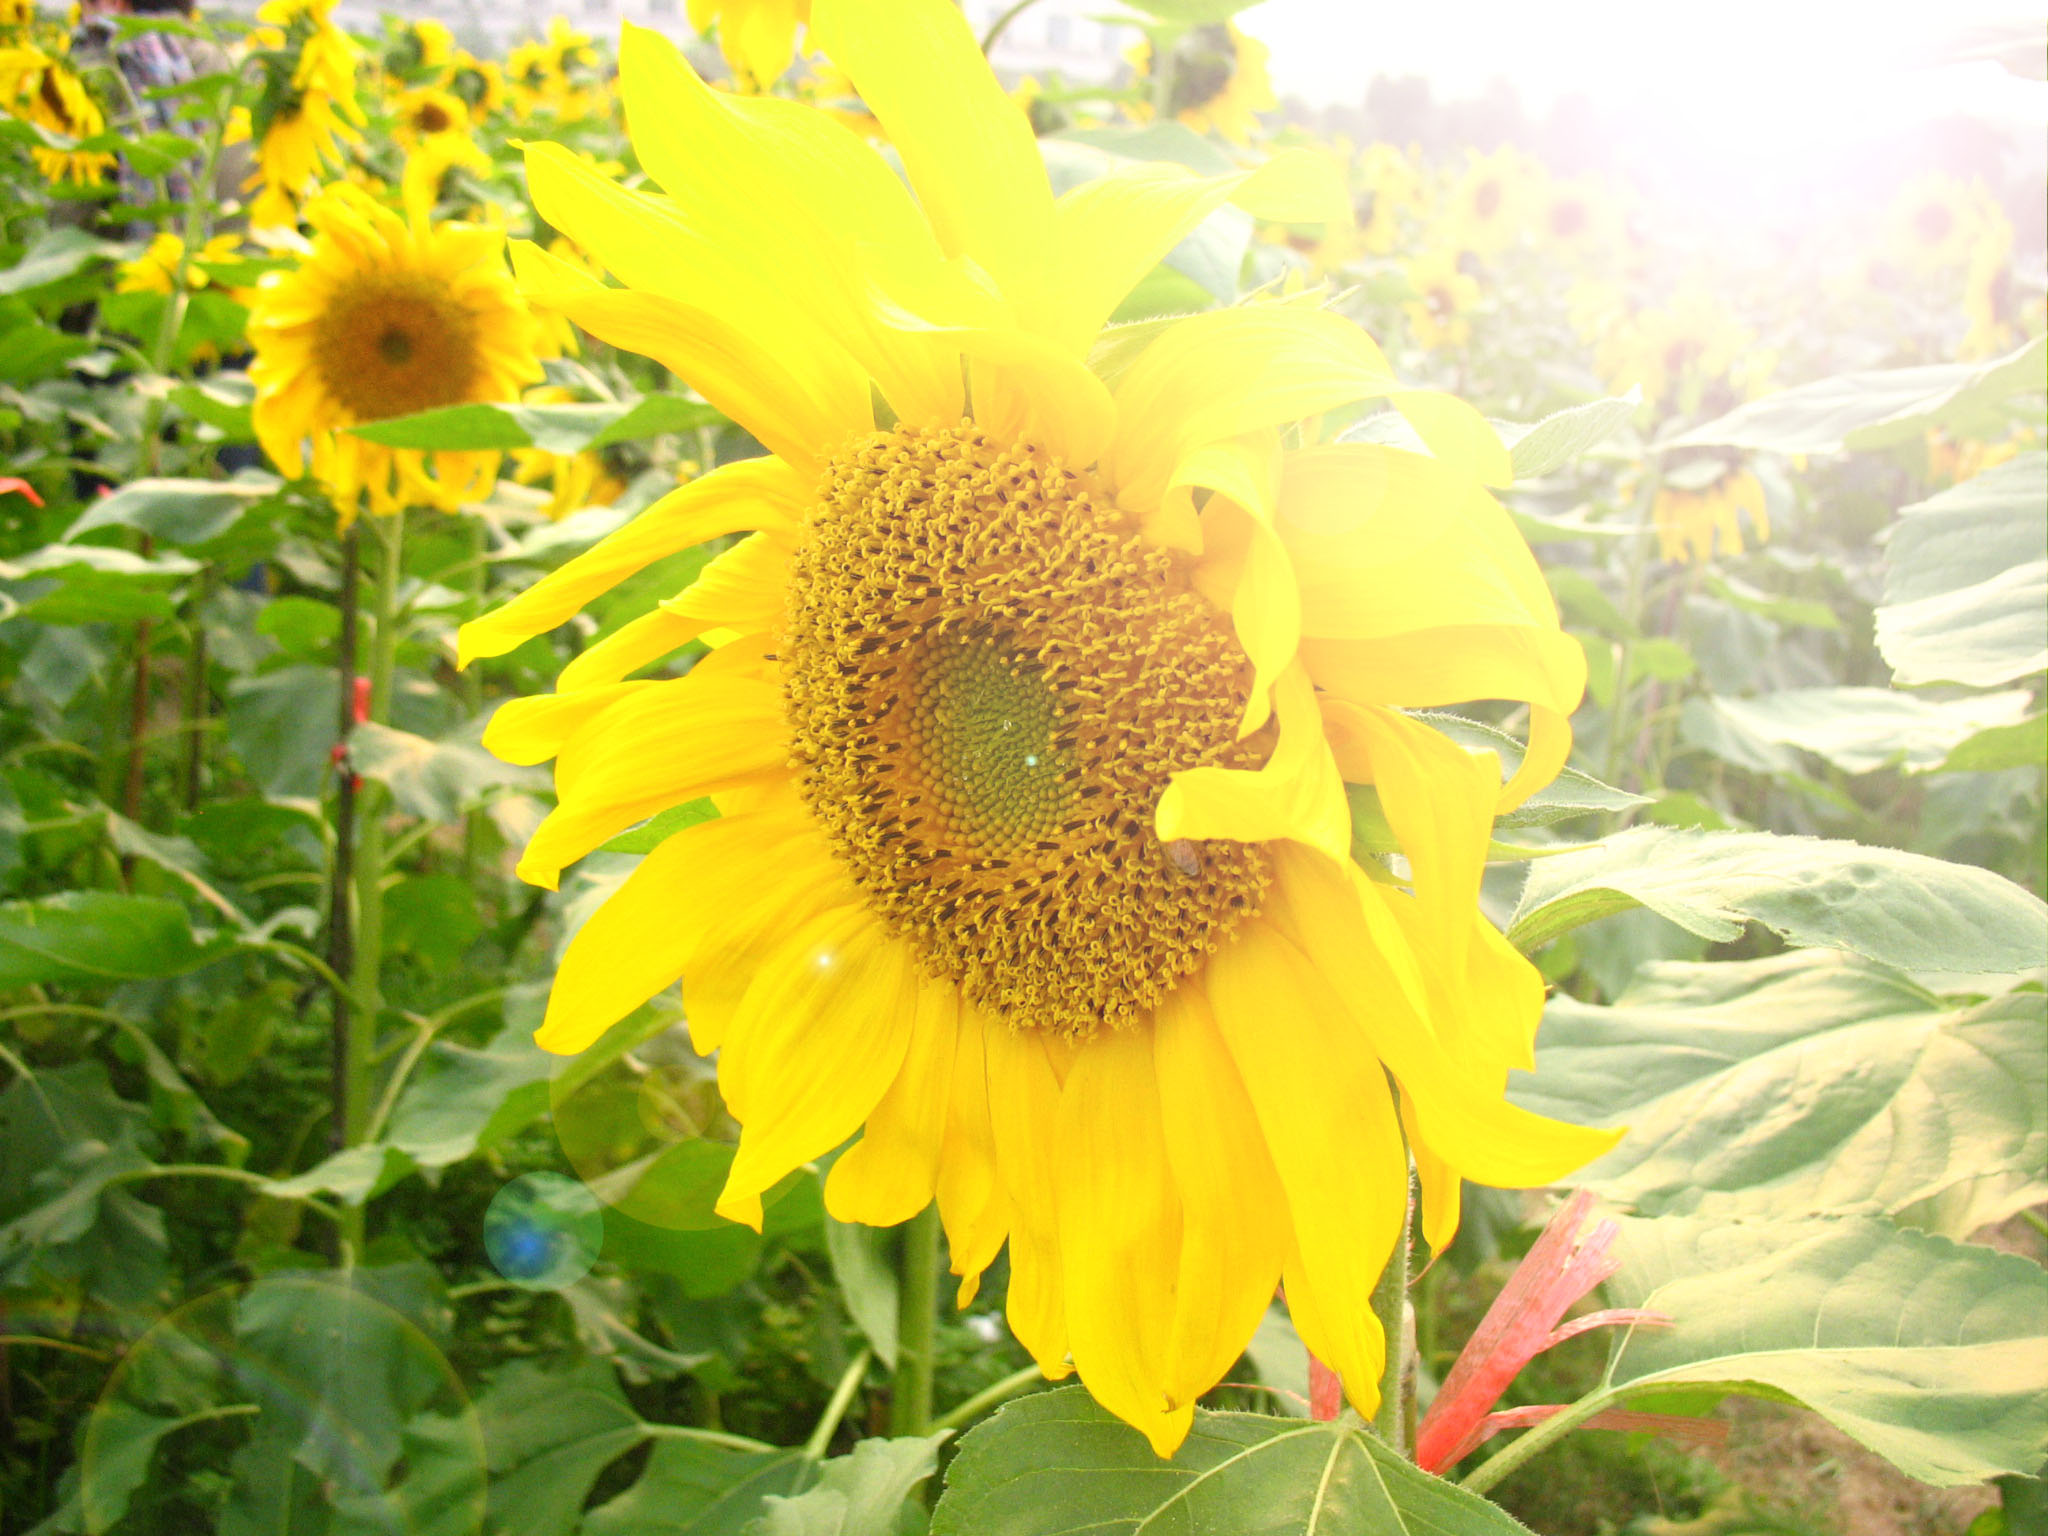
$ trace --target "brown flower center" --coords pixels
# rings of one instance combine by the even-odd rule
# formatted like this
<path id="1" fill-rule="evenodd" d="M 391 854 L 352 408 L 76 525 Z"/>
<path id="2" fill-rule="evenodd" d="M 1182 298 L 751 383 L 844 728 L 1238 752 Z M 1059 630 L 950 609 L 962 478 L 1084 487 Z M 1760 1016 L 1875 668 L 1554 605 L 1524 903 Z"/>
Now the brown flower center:
<path id="1" fill-rule="evenodd" d="M 360 421 L 376 421 L 461 402 L 471 398 L 483 367 L 482 342 L 476 315 L 438 283 L 420 273 L 358 273 L 338 285 L 314 330 L 314 363 L 324 389 Z"/>
<path id="2" fill-rule="evenodd" d="M 792 570 L 788 624 L 780 650 L 793 747 L 804 798 L 877 912 L 940 975 L 1013 1023 L 1076 1035 L 1140 1021 L 1260 906 L 1269 876 L 1261 848 L 1227 841 L 1162 844 L 1153 828 L 1154 809 L 1171 773 L 1205 764 L 1254 768 L 1270 752 L 1271 732 L 1235 739 L 1252 671 L 1226 620 L 1191 589 L 1185 558 L 1141 542 L 1130 519 L 1080 474 L 1029 444 L 1003 445 L 969 426 L 877 431 L 832 459 Z"/>

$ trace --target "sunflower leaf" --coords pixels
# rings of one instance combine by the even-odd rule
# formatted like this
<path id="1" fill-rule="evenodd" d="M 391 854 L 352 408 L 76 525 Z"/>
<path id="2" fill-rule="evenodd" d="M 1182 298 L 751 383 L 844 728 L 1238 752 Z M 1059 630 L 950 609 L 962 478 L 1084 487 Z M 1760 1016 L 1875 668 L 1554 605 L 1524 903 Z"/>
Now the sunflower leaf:
<path id="1" fill-rule="evenodd" d="M 1498 1507 L 1420 1470 L 1349 1416 L 1329 1423 L 1197 1410 L 1190 1436 L 1171 1460 L 1157 1459 L 1142 1435 L 1097 1406 L 1081 1387 L 1040 1392 L 1012 1402 L 968 1435 L 948 1472 L 947 1487 L 932 1518 L 931 1536 L 1133 1536 L 1142 1531 L 1257 1532 L 1269 1536 L 1524 1536 L 1524 1528 Z"/>
<path id="2" fill-rule="evenodd" d="M 502 451 L 531 448 L 564 455 L 594 450 L 620 441 L 692 430 L 724 420 L 714 407 L 676 395 L 654 394 L 636 400 L 545 405 L 478 402 L 440 408 L 348 428 L 354 435 L 386 447 L 415 450 Z"/>
<path id="3" fill-rule="evenodd" d="M 1753 920 L 1795 947 L 1842 948 L 1908 971 L 2013 973 L 2037 966 L 2048 949 L 2048 904 L 1989 870 L 1890 849 L 1805 837 L 1639 827 L 1533 865 L 1508 933 L 1526 953 L 1596 918 L 1642 906 L 1710 942 L 1731 942 Z"/>
<path id="4" fill-rule="evenodd" d="M 1516 480 L 1535 479 L 1563 467 L 1624 426 L 1642 403 L 1640 387 L 1632 387 L 1625 396 L 1604 398 L 1569 407 L 1527 425 L 1503 422 L 1494 424 L 1511 452 Z"/>

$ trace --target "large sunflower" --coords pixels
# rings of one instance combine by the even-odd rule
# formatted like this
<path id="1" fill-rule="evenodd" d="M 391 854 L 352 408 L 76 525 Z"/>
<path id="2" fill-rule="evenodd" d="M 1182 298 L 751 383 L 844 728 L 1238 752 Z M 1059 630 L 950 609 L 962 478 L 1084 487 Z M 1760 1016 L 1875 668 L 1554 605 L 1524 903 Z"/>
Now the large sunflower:
<path id="1" fill-rule="evenodd" d="M 374 513 L 391 513 L 411 504 L 452 508 L 488 492 L 499 463 L 495 453 L 400 450 L 382 447 L 342 430 L 350 426 L 466 402 L 517 399 L 521 387 L 541 377 L 534 353 L 537 327 L 503 266 L 501 232 L 461 224 L 408 223 L 346 182 L 327 189 L 306 210 L 314 235 L 309 254 L 290 272 L 267 274 L 251 309 L 248 334 L 256 355 L 249 371 L 256 388 L 254 425 L 266 452 L 288 475 L 310 470 L 330 492 L 346 522 L 365 496 Z"/>
<path id="2" fill-rule="evenodd" d="M 1505 452 L 1477 414 L 1447 397 L 1402 392 L 1358 328 L 1309 304 L 1261 304 L 1114 334 L 1090 355 L 1120 298 L 1208 213 L 1233 197 L 1284 221 L 1322 221 L 1344 194 L 1307 154 L 1207 181 L 1170 166 L 1130 167 L 1053 199 L 1036 145 L 946 0 L 816 0 L 813 30 L 884 126 L 906 176 L 844 127 L 797 103 L 712 92 L 657 33 L 627 29 L 621 80 L 640 158 L 667 197 L 628 191 L 548 144 L 527 151 L 537 207 L 624 285 L 612 288 L 522 245 L 514 261 L 532 292 L 600 337 L 665 362 L 769 447 L 677 491 L 462 635 L 464 659 L 506 652 L 651 562 L 703 540 L 748 531 L 685 591 L 576 658 L 553 693 L 502 707 L 487 740 L 511 761 L 555 760 L 559 803 L 526 848 L 520 872 L 541 886 L 606 839 L 678 802 L 711 795 L 721 816 L 664 840 L 572 940 L 538 1038 L 571 1053 L 680 978 L 691 1030 L 744 1132 L 718 1210 L 758 1225 L 763 1191 L 866 1128 L 832 1166 L 825 1199 L 839 1218 L 893 1225 L 937 1199 L 964 1300 L 1008 1237 L 1010 1323 L 1049 1376 L 1077 1370 L 1098 1398 L 1170 1453 L 1285 1279 L 1296 1326 L 1369 1412 L 1384 1349 L 1369 1297 L 1400 1230 L 1413 1148 L 1432 1245 L 1455 1228 L 1460 1176 L 1510 1186 L 1555 1180 L 1613 1138 L 1531 1116 L 1502 1099 L 1508 1067 L 1527 1065 L 1543 984 L 1477 911 L 1490 823 L 1562 764 L 1585 672 L 1526 547 L 1480 480 L 1506 478 Z M 1514 779 L 1403 711 L 1487 696 L 1530 703 L 1534 739 Z M 1373 783 L 1407 855 L 1401 888 L 1370 880 L 1351 861 L 1345 779 Z M 1318 440 L 1318 417 L 1390 395 L 1436 454 Z M 680 679 L 630 677 L 707 632 L 723 642 Z"/>

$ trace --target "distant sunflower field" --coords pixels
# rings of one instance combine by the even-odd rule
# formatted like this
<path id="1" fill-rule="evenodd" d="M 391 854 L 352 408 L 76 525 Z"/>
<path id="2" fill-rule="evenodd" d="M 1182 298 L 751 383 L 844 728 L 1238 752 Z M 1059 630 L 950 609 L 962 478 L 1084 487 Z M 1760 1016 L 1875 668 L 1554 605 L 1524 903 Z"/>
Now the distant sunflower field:
<path id="1" fill-rule="evenodd" d="M 1033 0 L 692 0 L 674 30 L 590 36 L 562 16 L 495 59 L 427 19 L 350 35 L 325 0 L 266 0 L 251 20 L 117 0 L 66 15 L 0 2 L 0 1532 L 107 1536 L 1966 1536 L 2048 1533 L 2048 296 L 2036 186 L 1902 170 L 1877 202 L 1772 255 L 1628 181 L 1495 142 L 1432 150 L 1323 132 L 1276 100 L 1266 52 L 1226 0 L 1139 0 L 1110 84 L 991 67 Z M 2039 77 L 2039 25 L 1983 49 Z"/>

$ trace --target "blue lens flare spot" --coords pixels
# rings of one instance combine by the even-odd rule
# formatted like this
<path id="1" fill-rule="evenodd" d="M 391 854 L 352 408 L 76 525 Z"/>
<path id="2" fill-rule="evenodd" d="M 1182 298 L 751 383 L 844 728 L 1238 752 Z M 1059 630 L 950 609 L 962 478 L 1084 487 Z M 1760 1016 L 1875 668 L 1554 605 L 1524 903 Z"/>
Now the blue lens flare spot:
<path id="1" fill-rule="evenodd" d="M 484 1249 L 500 1274 L 515 1285 L 534 1290 L 559 1290 L 588 1274 L 600 1253 L 604 1232 L 603 1211 L 597 1196 L 580 1182 L 556 1173 L 533 1173 L 511 1181 L 494 1196 L 483 1218 Z"/>

